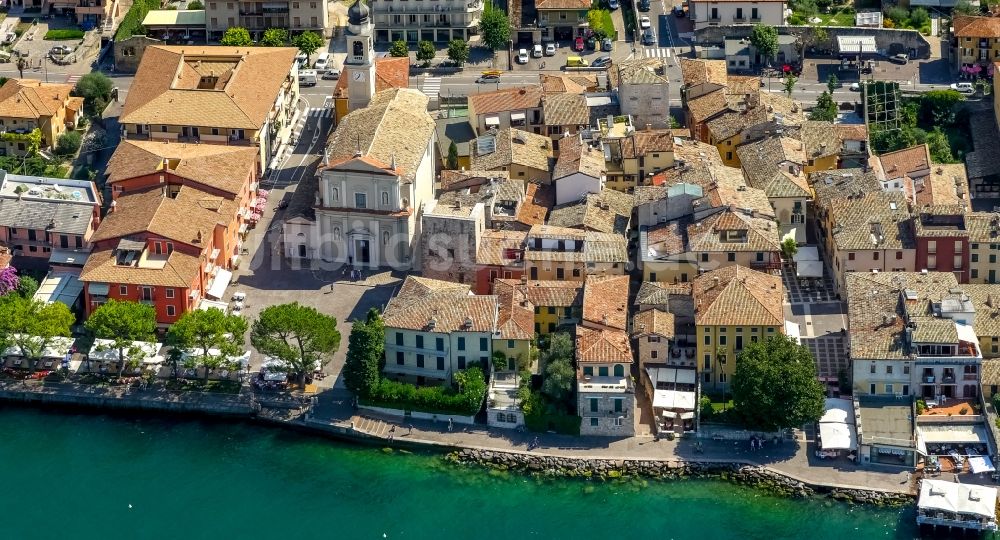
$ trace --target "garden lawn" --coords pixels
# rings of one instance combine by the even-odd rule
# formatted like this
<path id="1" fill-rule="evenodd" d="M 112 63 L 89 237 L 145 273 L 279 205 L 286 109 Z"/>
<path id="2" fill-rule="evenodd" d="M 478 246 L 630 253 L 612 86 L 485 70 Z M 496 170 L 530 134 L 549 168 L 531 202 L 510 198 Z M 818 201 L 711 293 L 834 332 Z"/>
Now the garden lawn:
<path id="1" fill-rule="evenodd" d="M 84 31 L 77 29 L 52 29 L 47 31 L 44 37 L 45 40 L 58 41 L 76 40 L 83 39 L 84 35 Z"/>

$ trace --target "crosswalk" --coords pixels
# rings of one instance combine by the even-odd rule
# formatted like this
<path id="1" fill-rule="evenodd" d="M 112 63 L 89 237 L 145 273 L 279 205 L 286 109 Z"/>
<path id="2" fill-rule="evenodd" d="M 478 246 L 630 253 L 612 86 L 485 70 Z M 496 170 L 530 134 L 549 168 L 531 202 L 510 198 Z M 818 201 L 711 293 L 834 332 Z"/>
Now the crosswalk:
<path id="1" fill-rule="evenodd" d="M 647 58 L 669 58 L 671 55 L 671 49 L 666 47 L 650 47 L 643 49 L 643 56 Z"/>
<path id="2" fill-rule="evenodd" d="M 425 77 L 421 86 L 421 91 L 432 100 L 437 99 L 441 86 L 441 77 Z"/>
<path id="3" fill-rule="evenodd" d="M 306 113 L 304 117 L 321 119 L 326 118 L 333 118 L 333 109 L 329 108 L 309 108 Z"/>
<path id="4" fill-rule="evenodd" d="M 69 75 L 68 77 L 67 75 L 66 83 L 75 85 L 82 77 L 81 75 Z"/>

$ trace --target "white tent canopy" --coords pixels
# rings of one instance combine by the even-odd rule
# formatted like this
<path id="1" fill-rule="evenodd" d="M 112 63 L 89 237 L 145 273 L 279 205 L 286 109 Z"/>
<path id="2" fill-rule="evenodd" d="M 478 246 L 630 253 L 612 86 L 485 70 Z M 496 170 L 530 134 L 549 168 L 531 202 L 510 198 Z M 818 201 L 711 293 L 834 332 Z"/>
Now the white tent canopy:
<path id="1" fill-rule="evenodd" d="M 229 361 L 237 363 L 244 368 L 249 365 L 250 357 L 250 351 L 246 351 L 242 356 L 232 356 L 228 358 Z M 189 349 L 182 352 L 182 360 L 185 360 L 190 357 L 197 357 L 201 356 L 202 352 L 200 349 Z M 223 354 L 219 349 L 211 348 L 207 351 L 208 356 L 213 357 L 221 356 Z"/>
<path id="2" fill-rule="evenodd" d="M 826 398 L 825 405 L 826 410 L 820 420 L 820 423 L 836 422 L 850 424 L 855 424 L 855 416 L 852 401 L 847 399 L 833 398 Z"/>
<path id="3" fill-rule="evenodd" d="M 232 278 L 232 272 L 224 269 L 218 269 L 213 281 L 207 293 L 208 296 L 218 299 L 222 298 Z"/>
<path id="4" fill-rule="evenodd" d="M 797 252 L 793 255 L 793 259 L 796 264 L 796 275 L 800 278 L 821 278 L 823 275 L 823 264 L 819 256 L 818 249 L 816 246 L 799 246 Z"/>
<path id="5" fill-rule="evenodd" d="M 828 398 L 825 401 L 825 411 L 819 422 L 821 445 L 822 450 L 856 450 L 858 446 L 853 403 L 850 399 Z"/>
<path id="6" fill-rule="evenodd" d="M 970 456 L 968 459 L 972 473 L 976 474 L 988 472 L 993 472 L 996 470 L 990 458 L 986 456 Z"/>
<path id="7" fill-rule="evenodd" d="M 998 489 L 984 486 L 961 484 L 939 480 L 926 479 L 922 479 L 918 508 L 936 510 L 960 514 L 972 515 L 995 519 L 995 509 Z"/>
<path id="8" fill-rule="evenodd" d="M 668 390 L 654 390 L 653 408 L 693 410 L 695 406 L 695 392 L 687 392 Z"/>
<path id="9" fill-rule="evenodd" d="M 73 345 L 75 339 L 68 337 L 54 337 L 49 342 L 42 352 L 40 359 L 57 359 L 61 361 Z M 4 351 L 4 358 L 9 357 L 21 357 L 21 348 L 13 344 Z M 11 339 L 14 341 L 21 339 L 19 334 L 14 334 Z M 37 343 L 42 339 L 29 337 L 28 339 Z"/>
<path id="10" fill-rule="evenodd" d="M 114 341 L 106 339 L 95 339 L 94 344 L 89 353 L 89 357 L 91 361 L 100 362 L 117 362 L 119 358 L 118 350 L 114 346 Z M 143 363 L 150 364 L 161 364 L 164 360 L 163 356 L 158 354 L 162 346 L 162 343 L 134 341 L 130 346 L 126 348 L 125 354 L 128 355 L 128 349 L 135 347 L 139 348 L 143 353 Z"/>

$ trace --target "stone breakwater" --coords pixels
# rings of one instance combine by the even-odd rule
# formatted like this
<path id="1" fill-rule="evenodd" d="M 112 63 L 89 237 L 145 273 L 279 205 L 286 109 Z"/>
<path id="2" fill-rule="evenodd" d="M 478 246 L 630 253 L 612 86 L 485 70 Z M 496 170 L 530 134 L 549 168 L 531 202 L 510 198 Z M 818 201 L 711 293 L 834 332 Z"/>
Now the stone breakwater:
<path id="1" fill-rule="evenodd" d="M 879 506 L 898 506 L 912 503 L 912 497 L 906 494 L 808 484 L 782 474 L 763 466 L 726 462 L 669 461 L 556 457 L 543 455 L 484 450 L 465 449 L 447 454 L 445 460 L 451 463 L 543 477 L 577 478 L 608 481 L 626 478 L 646 478 L 660 480 L 698 479 L 719 479 L 759 489 L 775 495 L 800 498 L 815 496 L 824 496 L 852 503 Z"/>

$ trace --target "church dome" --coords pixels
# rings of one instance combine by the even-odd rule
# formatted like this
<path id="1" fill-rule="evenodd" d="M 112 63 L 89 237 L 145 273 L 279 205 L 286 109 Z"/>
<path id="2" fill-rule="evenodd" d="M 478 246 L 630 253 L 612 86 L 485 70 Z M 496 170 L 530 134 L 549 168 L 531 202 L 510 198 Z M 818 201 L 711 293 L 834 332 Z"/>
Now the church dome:
<path id="1" fill-rule="evenodd" d="M 356 0 L 354 4 L 348 9 L 348 21 L 351 26 L 360 26 L 368 23 L 370 11 L 368 7 L 360 0 Z"/>

